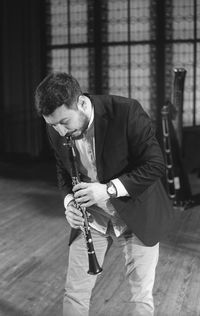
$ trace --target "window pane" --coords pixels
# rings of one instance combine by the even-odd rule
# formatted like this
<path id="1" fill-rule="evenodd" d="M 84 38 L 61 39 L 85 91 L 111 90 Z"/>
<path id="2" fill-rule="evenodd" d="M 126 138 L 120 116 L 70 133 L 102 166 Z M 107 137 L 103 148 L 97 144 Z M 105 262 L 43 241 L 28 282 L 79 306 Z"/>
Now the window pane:
<path id="1" fill-rule="evenodd" d="M 70 4 L 70 39 L 71 43 L 80 43 L 87 42 L 87 0 L 77 0 L 75 1 L 71 1 Z"/>
<path id="2" fill-rule="evenodd" d="M 51 59 L 49 70 L 52 71 L 61 71 L 68 72 L 68 50 L 66 49 L 54 49 L 49 52 L 50 61 Z"/>
<path id="3" fill-rule="evenodd" d="M 64 44 L 68 43 L 68 31 L 67 6 L 67 1 L 63 0 L 52 0 L 50 6 L 50 18 L 51 38 L 51 44 L 54 45 L 60 44 Z"/>
<path id="4" fill-rule="evenodd" d="M 71 73 L 79 82 L 83 91 L 84 92 L 88 92 L 88 66 L 89 68 L 88 61 L 88 49 L 86 48 L 79 48 L 75 49 L 71 49 Z"/>
<path id="5" fill-rule="evenodd" d="M 128 32 L 127 34 L 128 26 L 127 28 L 128 19 L 128 15 L 127 17 L 128 12 L 127 1 L 115 0 L 108 0 L 108 41 L 127 41 L 128 37 Z"/>
<path id="6" fill-rule="evenodd" d="M 197 7 L 197 38 L 200 39 L 200 3 L 198 0 Z"/>
<path id="7" fill-rule="evenodd" d="M 200 43 L 198 43 L 197 46 L 197 60 L 196 77 L 197 75 L 196 82 L 196 124 L 200 125 Z"/>
<path id="8" fill-rule="evenodd" d="M 139 1 L 130 1 L 131 9 L 130 18 L 131 16 L 131 40 L 135 41 L 150 40 L 151 35 L 150 30 L 150 0 L 141 0 Z"/>
<path id="9" fill-rule="evenodd" d="M 64 0 L 50 0 L 50 15 L 51 37 L 51 45 L 68 44 L 69 42 L 69 24 L 70 26 L 70 43 L 83 43 L 87 42 L 87 0 L 82 0 L 70 1 L 70 12 L 68 12 L 68 7 L 68 1 Z M 69 13 L 70 19 L 68 22 L 68 14 Z"/>
<path id="10" fill-rule="evenodd" d="M 128 60 L 127 55 L 128 57 L 128 50 L 127 46 L 112 46 L 108 48 L 109 59 L 108 62 L 109 66 L 108 68 L 109 86 L 109 93 L 123 96 L 128 97 Z"/>
<path id="11" fill-rule="evenodd" d="M 150 45 L 136 45 L 131 47 L 131 96 L 139 101 L 147 112 L 151 111 L 150 110 L 150 89 L 151 91 L 150 82 Z"/>
<path id="12" fill-rule="evenodd" d="M 174 0 L 172 1 L 173 7 L 173 38 L 176 39 L 182 39 L 193 38 L 194 36 L 194 21 L 193 23 L 194 15 L 193 16 L 194 8 L 194 1 L 190 0 Z"/>

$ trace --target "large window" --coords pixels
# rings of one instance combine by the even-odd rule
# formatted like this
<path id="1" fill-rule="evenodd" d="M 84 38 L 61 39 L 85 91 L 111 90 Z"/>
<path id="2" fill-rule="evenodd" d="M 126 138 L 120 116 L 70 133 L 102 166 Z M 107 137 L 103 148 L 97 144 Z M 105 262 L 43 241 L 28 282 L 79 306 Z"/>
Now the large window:
<path id="1" fill-rule="evenodd" d="M 88 87 L 89 82 L 88 78 L 89 74 L 88 67 L 89 69 L 88 44 L 88 20 L 87 1 L 85 0 L 68 1 L 64 0 L 52 0 L 46 2 L 47 29 L 48 47 L 48 70 L 71 72 L 79 81 L 84 91 L 88 90 L 89 86 Z"/>
<path id="2" fill-rule="evenodd" d="M 183 68 L 187 71 L 185 79 L 184 97 L 183 120 L 184 126 L 200 125 L 200 2 L 196 0 L 171 0 L 166 2 L 166 31 L 165 48 L 167 62 L 166 67 L 166 81 L 169 83 L 172 79 L 173 74 L 172 72 L 173 68 Z M 169 98 L 170 93 L 170 83 L 166 86 L 166 94 Z"/>
<path id="3" fill-rule="evenodd" d="M 163 107 L 165 100 L 172 99 L 174 74 L 173 69 L 179 67 L 186 69 L 186 74 L 184 94 L 183 122 L 184 126 L 200 125 L 200 66 L 200 4 L 195 0 L 165 0 L 161 1 L 151 0 L 103 0 L 99 1 L 87 0 L 46 0 L 46 24 L 48 44 L 47 49 L 47 71 L 58 70 L 69 72 L 77 78 L 85 92 L 117 94 L 138 99 L 146 110 L 155 119 L 158 107 Z M 164 30 L 163 35 L 159 35 L 160 21 Z M 160 99 L 159 92 L 162 96 Z"/>
<path id="4" fill-rule="evenodd" d="M 132 1 L 108 0 L 108 31 L 107 40 L 102 43 L 108 47 L 108 91 L 112 94 L 119 94 L 124 96 L 128 96 L 136 98 L 140 101 L 145 109 L 149 112 L 155 103 L 153 90 L 155 90 L 152 79 L 152 69 L 156 66 L 152 64 L 150 52 L 153 48 L 156 36 L 155 33 L 155 29 L 151 28 L 151 23 L 152 13 L 151 6 L 155 6 L 154 1 L 148 0 Z"/>

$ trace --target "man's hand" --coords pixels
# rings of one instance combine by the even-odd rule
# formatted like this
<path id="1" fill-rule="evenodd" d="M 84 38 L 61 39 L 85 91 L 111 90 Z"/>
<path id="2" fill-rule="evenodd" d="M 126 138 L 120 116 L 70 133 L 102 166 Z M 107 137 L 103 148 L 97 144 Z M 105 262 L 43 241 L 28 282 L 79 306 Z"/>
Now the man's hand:
<path id="1" fill-rule="evenodd" d="M 76 208 L 75 205 L 74 201 L 71 201 L 68 205 L 65 212 L 66 218 L 72 228 L 82 228 L 84 224 L 84 219 L 83 219 L 81 211 Z"/>
<path id="2" fill-rule="evenodd" d="M 97 182 L 91 183 L 80 182 L 73 187 L 74 197 L 77 203 L 81 205 L 83 207 L 87 207 L 91 206 L 95 204 L 100 207 L 103 207 L 105 204 L 105 200 L 106 202 L 109 198 L 109 197 L 107 193 L 107 188 L 106 184 L 102 184 Z"/>

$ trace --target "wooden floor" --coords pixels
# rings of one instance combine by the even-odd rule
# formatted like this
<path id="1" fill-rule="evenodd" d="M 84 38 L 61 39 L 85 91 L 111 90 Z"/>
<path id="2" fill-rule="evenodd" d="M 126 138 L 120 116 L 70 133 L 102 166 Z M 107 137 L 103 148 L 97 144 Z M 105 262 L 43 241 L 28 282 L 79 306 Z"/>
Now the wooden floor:
<path id="1" fill-rule="evenodd" d="M 20 165 L 16 166 L 1 163 L 0 168 L 1 175 L 0 184 L 0 305 L 0 316 L 62 316 L 62 299 L 68 253 L 68 245 L 69 227 L 64 217 L 62 202 L 56 187 L 56 182 L 53 176 L 55 170 L 53 166 L 44 164 L 37 166 L 28 164 L 24 166 Z M 158 265 L 154 290 L 155 306 L 155 316 L 200 316 L 200 206 L 196 206 L 188 210 L 176 213 L 174 224 L 168 236 L 160 245 L 160 257 Z M 110 256 L 106 258 L 102 274 L 100 275 L 93 293 L 92 301 L 91 316 L 129 316 L 122 299 L 128 294 L 128 287 L 124 280 L 121 254 L 116 252 L 115 244 L 110 250 Z M 200 192 L 200 178 L 195 183 L 196 193 Z"/>

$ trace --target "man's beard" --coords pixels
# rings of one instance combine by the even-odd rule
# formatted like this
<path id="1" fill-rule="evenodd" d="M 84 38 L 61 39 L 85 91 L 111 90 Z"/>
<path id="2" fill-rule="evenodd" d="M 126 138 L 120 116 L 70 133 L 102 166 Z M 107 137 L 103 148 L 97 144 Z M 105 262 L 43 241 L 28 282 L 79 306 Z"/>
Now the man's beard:
<path id="1" fill-rule="evenodd" d="M 86 131 L 88 127 L 89 123 L 89 119 L 85 116 L 81 118 L 83 119 L 82 123 L 83 121 L 83 125 L 81 129 L 80 130 L 76 129 L 73 131 L 67 134 L 66 136 L 71 136 L 73 139 L 77 140 L 83 138 L 84 134 Z M 79 132 L 77 136 L 76 133 L 76 132 Z"/>

